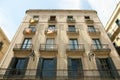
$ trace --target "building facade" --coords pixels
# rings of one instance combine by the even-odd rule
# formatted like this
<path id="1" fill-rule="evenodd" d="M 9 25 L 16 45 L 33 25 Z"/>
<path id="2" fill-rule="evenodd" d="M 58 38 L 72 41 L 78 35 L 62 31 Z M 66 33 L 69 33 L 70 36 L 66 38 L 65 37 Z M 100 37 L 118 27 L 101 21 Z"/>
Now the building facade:
<path id="1" fill-rule="evenodd" d="M 8 48 L 10 44 L 10 42 L 6 35 L 4 33 L 2 29 L 1 28 L 0 26 L 0 64 L 2 59 L 3 59 L 3 57 L 7 51 Z"/>
<path id="2" fill-rule="evenodd" d="M 120 2 L 119 2 L 116 7 L 113 13 L 106 26 L 105 25 L 105 29 L 110 38 L 114 45 L 120 56 Z"/>
<path id="3" fill-rule="evenodd" d="M 24 79 L 33 80 L 37 79 L 46 80 L 102 80 L 117 80 L 119 79 L 120 71 L 119 73 L 120 65 L 120 59 L 115 49 L 105 31 L 104 28 L 97 15 L 97 12 L 93 10 L 27 10 L 24 18 L 23 21 L 18 29 L 5 56 L 0 65 L 1 69 L 1 73 L 2 79 L 20 79 L 20 80 Z"/>

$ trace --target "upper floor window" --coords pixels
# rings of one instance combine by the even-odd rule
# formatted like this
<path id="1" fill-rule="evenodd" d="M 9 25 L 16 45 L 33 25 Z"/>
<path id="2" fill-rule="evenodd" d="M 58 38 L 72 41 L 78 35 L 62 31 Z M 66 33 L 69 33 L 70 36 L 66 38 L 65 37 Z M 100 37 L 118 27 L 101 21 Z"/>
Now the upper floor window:
<path id="1" fill-rule="evenodd" d="M 85 19 L 90 19 L 90 16 L 84 16 Z"/>
<path id="2" fill-rule="evenodd" d="M 0 45 L 0 51 L 2 49 L 3 43 L 1 40 Z"/>
<path id="3" fill-rule="evenodd" d="M 51 30 L 55 30 L 55 25 L 49 25 L 48 29 Z"/>
<path id="4" fill-rule="evenodd" d="M 94 27 L 95 26 L 90 25 L 92 26 L 88 26 L 88 31 L 91 32 L 95 32 L 96 31 Z"/>
<path id="5" fill-rule="evenodd" d="M 75 29 L 75 25 L 68 25 L 68 31 L 72 32 L 77 31 Z"/>
<path id="6" fill-rule="evenodd" d="M 30 25 L 29 27 L 34 33 L 36 30 L 35 25 Z"/>
<path id="7" fill-rule="evenodd" d="M 94 46 L 95 49 L 101 49 L 102 47 L 100 40 L 96 38 L 97 39 L 92 39 Z"/>
<path id="8" fill-rule="evenodd" d="M 78 49 L 78 40 L 76 39 L 69 39 L 69 48 L 75 50 L 73 49 Z"/>
<path id="9" fill-rule="evenodd" d="M 57 16 L 50 16 L 50 19 L 51 21 L 55 21 L 56 17 Z"/>
<path id="10" fill-rule="evenodd" d="M 120 25 L 120 20 L 118 19 L 117 18 L 116 23 L 119 27 Z"/>
<path id="11" fill-rule="evenodd" d="M 25 38 L 22 44 L 21 48 L 24 49 L 28 49 L 32 47 L 32 43 L 31 45 L 32 41 L 31 42 L 32 38 Z"/>
<path id="12" fill-rule="evenodd" d="M 73 20 L 73 16 L 67 16 L 68 21 L 69 20 Z"/>
<path id="13" fill-rule="evenodd" d="M 39 18 L 40 17 L 36 15 L 34 16 L 33 17 L 34 20 L 38 20 Z"/>

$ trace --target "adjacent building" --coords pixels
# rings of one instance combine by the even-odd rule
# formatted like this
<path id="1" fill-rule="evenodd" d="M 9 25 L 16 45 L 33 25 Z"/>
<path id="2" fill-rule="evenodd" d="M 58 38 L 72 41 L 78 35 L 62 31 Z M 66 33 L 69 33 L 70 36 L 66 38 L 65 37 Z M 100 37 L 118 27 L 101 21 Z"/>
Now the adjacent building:
<path id="1" fill-rule="evenodd" d="M 7 51 L 8 48 L 10 44 L 10 41 L 9 40 L 1 28 L 0 26 L 0 63 L 1 61 L 3 58 L 3 57 Z"/>
<path id="2" fill-rule="evenodd" d="M 5 56 L 0 65 L 1 69 L 0 74 L 0 78 L 3 79 L 9 79 L 7 80 L 13 79 L 26 80 L 24 79 L 33 80 L 37 80 L 35 79 L 42 80 L 119 80 L 120 74 L 120 70 L 119 72 L 120 66 L 120 59 L 114 47 L 104 29 L 104 28 L 97 15 L 97 12 L 93 10 L 45 10 L 33 9 L 35 10 L 29 9 L 31 10 L 27 10 L 25 16 L 16 33 Z"/>
<path id="3" fill-rule="evenodd" d="M 115 47 L 119 55 L 120 55 L 120 2 L 119 2 L 116 7 L 108 22 L 106 26 L 105 25 L 105 29 L 110 38 L 113 43 L 113 44 Z"/>

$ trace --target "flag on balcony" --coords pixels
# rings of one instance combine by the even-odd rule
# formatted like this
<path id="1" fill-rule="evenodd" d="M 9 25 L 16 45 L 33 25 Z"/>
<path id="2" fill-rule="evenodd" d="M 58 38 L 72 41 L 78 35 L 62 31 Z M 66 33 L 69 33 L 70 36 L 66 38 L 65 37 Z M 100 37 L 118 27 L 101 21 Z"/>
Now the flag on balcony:
<path id="1" fill-rule="evenodd" d="M 28 28 L 25 30 L 26 34 L 31 34 L 31 30 L 32 29 Z"/>
<path id="2" fill-rule="evenodd" d="M 49 29 L 47 30 L 47 34 L 53 33 L 53 30 Z"/>
<path id="3" fill-rule="evenodd" d="M 32 19 L 31 18 L 30 23 L 34 23 L 35 21 L 36 20 Z"/>

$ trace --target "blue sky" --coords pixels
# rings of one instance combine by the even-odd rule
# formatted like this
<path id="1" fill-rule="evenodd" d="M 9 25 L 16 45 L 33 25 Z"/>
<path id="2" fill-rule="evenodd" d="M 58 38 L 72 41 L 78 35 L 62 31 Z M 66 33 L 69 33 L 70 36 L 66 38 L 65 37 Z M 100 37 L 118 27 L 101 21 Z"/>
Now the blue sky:
<path id="1" fill-rule="evenodd" d="M 115 8 L 117 4 L 120 0 L 1 0 L 0 5 L 0 27 L 2 27 L 2 28 L 9 39 L 9 40 L 13 40 L 12 39 L 16 32 L 25 15 L 25 11 L 29 9 L 83 9 L 96 10 L 98 13 L 98 15 L 100 19 L 104 26 L 105 26 L 111 15 Z"/>

